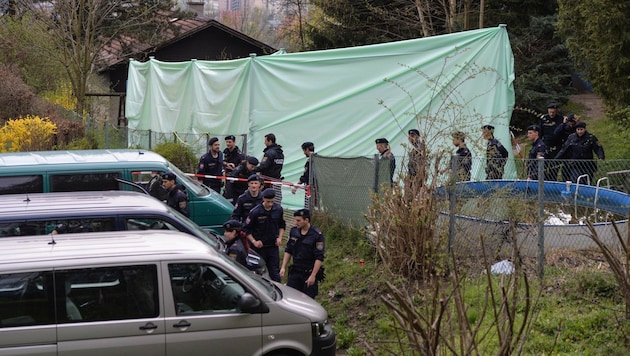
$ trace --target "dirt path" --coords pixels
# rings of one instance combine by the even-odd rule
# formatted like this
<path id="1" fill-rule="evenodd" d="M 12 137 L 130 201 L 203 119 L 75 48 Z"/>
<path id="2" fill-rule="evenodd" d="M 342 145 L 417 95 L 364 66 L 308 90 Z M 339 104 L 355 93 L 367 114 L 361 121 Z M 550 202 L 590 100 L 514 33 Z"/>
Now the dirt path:
<path id="1" fill-rule="evenodd" d="M 583 93 L 570 96 L 569 99 L 573 102 L 578 103 L 586 107 L 586 111 L 583 115 L 592 122 L 604 118 L 605 112 L 605 107 L 603 101 L 600 97 L 595 94 L 591 93 Z"/>

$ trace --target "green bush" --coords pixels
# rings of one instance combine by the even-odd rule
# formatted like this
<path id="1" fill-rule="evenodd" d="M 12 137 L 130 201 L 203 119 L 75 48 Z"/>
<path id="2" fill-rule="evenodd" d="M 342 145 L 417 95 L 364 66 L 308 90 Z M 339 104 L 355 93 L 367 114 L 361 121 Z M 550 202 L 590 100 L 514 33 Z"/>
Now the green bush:
<path id="1" fill-rule="evenodd" d="M 186 172 L 194 172 L 198 161 L 193 151 L 187 146 L 181 143 L 169 142 L 157 144 L 153 150 L 155 152 L 161 155 L 183 171 Z"/>

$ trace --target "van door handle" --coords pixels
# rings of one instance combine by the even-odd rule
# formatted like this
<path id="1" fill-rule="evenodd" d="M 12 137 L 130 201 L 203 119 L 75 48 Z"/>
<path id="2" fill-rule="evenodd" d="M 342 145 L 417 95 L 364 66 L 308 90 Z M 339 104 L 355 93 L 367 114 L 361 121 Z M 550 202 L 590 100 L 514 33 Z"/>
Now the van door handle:
<path id="1" fill-rule="evenodd" d="M 148 323 L 144 325 L 139 327 L 140 330 L 153 330 L 158 328 L 158 326 L 152 323 Z"/>
<path id="2" fill-rule="evenodd" d="M 185 320 L 183 320 L 175 324 L 173 324 L 173 327 L 180 328 L 187 328 L 191 326 L 191 323 L 190 323 Z"/>

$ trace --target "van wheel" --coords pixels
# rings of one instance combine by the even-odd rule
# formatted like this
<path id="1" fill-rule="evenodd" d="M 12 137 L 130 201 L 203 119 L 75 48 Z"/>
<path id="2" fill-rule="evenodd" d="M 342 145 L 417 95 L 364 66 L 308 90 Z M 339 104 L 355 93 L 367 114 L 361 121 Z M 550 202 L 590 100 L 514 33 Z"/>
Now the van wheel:
<path id="1" fill-rule="evenodd" d="M 293 350 L 279 350 L 277 351 L 269 354 L 266 356 L 305 356 L 301 353 Z"/>

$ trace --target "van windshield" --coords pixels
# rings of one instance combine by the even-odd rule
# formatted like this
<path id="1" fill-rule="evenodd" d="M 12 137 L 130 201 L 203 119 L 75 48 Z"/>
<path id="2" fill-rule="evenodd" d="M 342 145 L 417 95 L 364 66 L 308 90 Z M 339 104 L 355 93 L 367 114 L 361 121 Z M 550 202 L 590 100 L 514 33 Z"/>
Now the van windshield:
<path id="1" fill-rule="evenodd" d="M 275 287 L 272 282 L 249 270 L 245 267 L 228 256 L 224 254 L 218 254 L 219 257 L 229 264 L 235 266 L 235 268 L 239 269 L 243 272 L 242 275 L 246 276 L 250 282 L 252 282 L 257 285 L 257 290 L 263 292 L 267 295 L 274 300 L 277 300 L 278 295 L 276 291 Z"/>
<path id="2" fill-rule="evenodd" d="M 169 168 L 181 179 L 181 183 L 185 185 L 187 189 L 193 192 L 197 196 L 204 196 L 210 194 L 208 188 L 204 186 L 195 178 L 189 176 L 174 165 L 169 162 Z"/>

